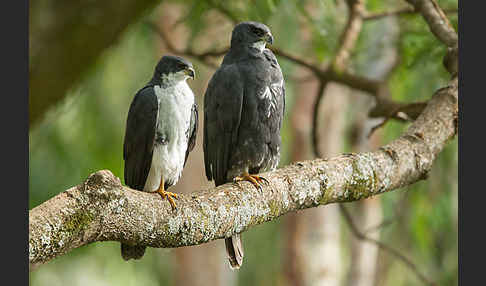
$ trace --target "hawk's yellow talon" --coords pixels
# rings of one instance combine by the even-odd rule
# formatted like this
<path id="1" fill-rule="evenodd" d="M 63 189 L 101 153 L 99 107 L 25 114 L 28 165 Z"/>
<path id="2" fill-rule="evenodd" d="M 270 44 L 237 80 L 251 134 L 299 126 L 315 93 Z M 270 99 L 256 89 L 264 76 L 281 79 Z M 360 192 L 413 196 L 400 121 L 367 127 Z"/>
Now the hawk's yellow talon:
<path id="1" fill-rule="evenodd" d="M 162 199 L 165 199 L 167 196 L 167 199 L 171 205 L 172 209 L 177 209 L 176 203 L 175 202 L 173 198 L 178 199 L 178 198 L 177 194 L 170 192 L 165 191 L 164 188 L 164 181 L 162 177 L 159 187 L 156 192 L 161 195 Z"/>
<path id="2" fill-rule="evenodd" d="M 241 175 L 243 176 L 238 176 L 234 178 L 234 182 L 247 181 L 251 182 L 254 186 L 260 190 L 262 190 L 262 182 L 266 182 L 268 185 L 268 180 L 260 176 L 256 175 L 250 175 L 250 174 L 246 172 Z"/>
<path id="3" fill-rule="evenodd" d="M 163 190 L 157 190 L 157 193 L 159 193 L 163 199 L 167 198 L 167 199 L 171 205 L 173 209 L 176 209 L 177 207 L 175 202 L 173 198 L 178 199 L 177 194 L 171 192 L 167 192 Z"/>

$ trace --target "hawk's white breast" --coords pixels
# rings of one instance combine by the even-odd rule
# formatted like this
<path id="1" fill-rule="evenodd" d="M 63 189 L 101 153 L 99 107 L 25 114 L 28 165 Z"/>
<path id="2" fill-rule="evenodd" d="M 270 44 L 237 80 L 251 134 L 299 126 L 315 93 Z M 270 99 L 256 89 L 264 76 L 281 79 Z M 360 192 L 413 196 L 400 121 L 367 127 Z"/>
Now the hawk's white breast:
<path id="1" fill-rule="evenodd" d="M 150 171 L 145 185 L 144 190 L 150 192 L 157 190 L 162 176 L 165 182 L 172 181 L 173 185 L 177 183 L 182 173 L 188 141 L 186 132 L 190 124 L 191 112 L 194 101 L 194 96 L 192 91 L 184 79 L 178 83 L 174 85 L 163 86 L 155 86 L 154 91 L 157 97 L 159 104 L 159 110 L 157 122 L 157 132 L 167 136 L 167 140 L 166 144 L 155 144 Z"/>

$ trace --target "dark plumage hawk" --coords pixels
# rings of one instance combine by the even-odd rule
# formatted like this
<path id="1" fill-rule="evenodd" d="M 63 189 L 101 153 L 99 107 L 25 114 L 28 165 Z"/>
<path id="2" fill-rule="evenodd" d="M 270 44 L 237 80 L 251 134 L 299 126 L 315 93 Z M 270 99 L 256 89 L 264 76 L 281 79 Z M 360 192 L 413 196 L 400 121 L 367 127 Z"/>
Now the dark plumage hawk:
<path id="1" fill-rule="evenodd" d="M 148 84 L 137 92 L 130 106 L 126 126 L 123 155 L 125 162 L 124 176 L 126 185 L 134 189 L 147 192 L 158 192 L 163 199 L 167 198 L 173 208 L 177 208 L 173 198 L 178 198 L 175 194 L 165 190 L 178 182 L 190 152 L 195 146 L 198 122 L 198 112 L 193 92 L 185 81 L 189 78 L 194 78 L 194 70 L 191 63 L 179 57 L 173 56 L 164 56 L 157 65 L 152 78 Z M 144 246 L 133 246 L 122 244 L 121 249 L 122 256 L 125 260 L 141 258 L 146 250 Z"/>
<path id="2" fill-rule="evenodd" d="M 284 114 L 285 102 L 285 92 L 283 75 L 276 58 L 270 50 L 265 48 L 266 43 L 273 43 L 273 38 L 268 27 L 263 24 L 254 22 L 244 22 L 235 26 L 232 33 L 231 46 L 222 63 L 209 82 L 204 99 L 204 149 L 205 169 L 208 180 L 214 180 L 217 186 L 232 181 L 248 180 L 258 188 L 264 179 L 255 174 L 275 169 L 279 162 L 281 138 L 280 131 Z M 239 233 L 225 240 L 226 248 L 231 268 L 236 270 L 241 266 L 244 254 Z"/>

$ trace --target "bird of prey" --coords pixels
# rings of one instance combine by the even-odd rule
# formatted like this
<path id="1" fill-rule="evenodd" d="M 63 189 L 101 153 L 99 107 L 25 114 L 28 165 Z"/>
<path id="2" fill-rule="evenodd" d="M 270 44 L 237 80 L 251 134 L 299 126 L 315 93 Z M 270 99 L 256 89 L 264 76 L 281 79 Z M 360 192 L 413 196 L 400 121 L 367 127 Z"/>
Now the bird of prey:
<path id="1" fill-rule="evenodd" d="M 171 186 L 176 184 L 181 175 L 189 154 L 195 146 L 198 122 L 198 111 L 193 92 L 185 81 L 189 78 L 194 79 L 195 72 L 191 63 L 181 57 L 173 56 L 163 56 L 156 66 L 152 79 L 141 89 L 136 94 L 130 106 L 127 119 L 123 153 L 125 164 L 124 175 L 126 185 L 134 189 L 147 192 L 157 192 L 171 204 L 172 208 L 176 208 L 175 197 L 177 200 L 177 194 L 165 191 Z M 145 251 L 145 246 L 133 246 L 122 243 L 121 248 L 122 257 L 126 260 L 132 259 L 140 259 Z"/>
<path id="2" fill-rule="evenodd" d="M 249 181 L 261 190 L 261 184 L 267 180 L 255 174 L 275 169 L 279 162 L 281 138 L 280 131 L 284 114 L 285 102 L 285 92 L 283 75 L 276 58 L 272 52 L 265 45 L 273 43 L 273 37 L 267 25 L 255 22 L 242 22 L 234 27 L 231 38 L 231 46 L 221 65 L 211 78 L 206 91 L 204 101 L 204 151 L 205 169 L 208 180 L 214 180 L 216 186 L 229 182 Z M 244 254 L 239 233 L 229 238 L 224 239 L 231 269 L 239 269 L 242 264 Z"/>

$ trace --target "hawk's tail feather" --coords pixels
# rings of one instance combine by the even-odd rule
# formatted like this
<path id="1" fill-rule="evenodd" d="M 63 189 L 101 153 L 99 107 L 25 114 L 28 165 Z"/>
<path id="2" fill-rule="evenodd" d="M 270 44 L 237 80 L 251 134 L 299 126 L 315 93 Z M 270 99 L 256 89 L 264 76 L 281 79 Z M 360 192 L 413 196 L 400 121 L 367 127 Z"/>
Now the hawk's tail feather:
<path id="1" fill-rule="evenodd" d="M 137 260 L 142 258 L 145 252 L 146 246 L 139 246 L 137 245 L 133 246 L 121 243 L 121 252 L 122 258 L 126 261 L 130 260 L 131 259 L 137 259 Z"/>
<path id="2" fill-rule="evenodd" d="M 241 266 L 243 262 L 244 253 L 240 234 L 236 234 L 231 237 L 225 239 L 226 251 L 230 265 L 231 270 L 239 269 Z"/>

